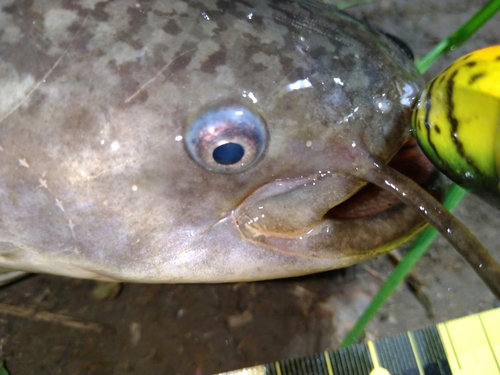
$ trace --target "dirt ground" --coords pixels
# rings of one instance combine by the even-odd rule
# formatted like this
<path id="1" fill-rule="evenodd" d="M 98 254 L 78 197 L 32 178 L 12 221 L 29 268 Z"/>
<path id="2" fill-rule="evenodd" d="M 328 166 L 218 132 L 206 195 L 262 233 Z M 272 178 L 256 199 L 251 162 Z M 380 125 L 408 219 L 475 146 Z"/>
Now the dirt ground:
<path id="1" fill-rule="evenodd" d="M 312 353 L 336 347 L 394 266 L 385 255 L 369 262 L 347 269 L 298 278 L 251 283 L 207 285 L 124 285 L 117 298 L 98 302 L 91 295 L 95 282 L 42 275 L 35 275 L 0 290 L 0 359 L 5 360 L 10 374 L 209 374 Z M 415 269 L 425 285 L 436 316 L 429 318 L 424 309 L 407 287 L 400 287 L 369 327 L 366 337 L 375 338 L 424 326 L 499 306 L 498 302 L 469 267 L 441 237 Z M 487 1 L 455 0 L 428 0 L 414 1 L 380 0 L 348 11 L 407 41 L 417 56 L 422 56 L 435 44 L 467 19 Z M 500 261 L 499 237 L 500 213 L 474 197 L 468 197 L 455 213 Z M 457 57 L 477 48 L 500 43 L 499 14 L 461 48 L 440 61 L 432 70 L 429 77 Z M 61 315 L 66 316 L 82 324 L 63 323 Z M 19 315 L 32 310 L 38 314 L 26 318 Z"/>

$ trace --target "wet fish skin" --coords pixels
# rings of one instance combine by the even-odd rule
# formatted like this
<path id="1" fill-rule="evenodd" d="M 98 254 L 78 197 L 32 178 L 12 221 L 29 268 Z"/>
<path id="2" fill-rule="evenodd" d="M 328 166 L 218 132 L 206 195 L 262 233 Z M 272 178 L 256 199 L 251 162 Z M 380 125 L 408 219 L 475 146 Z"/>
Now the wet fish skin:
<path id="1" fill-rule="evenodd" d="M 383 161 L 388 161 L 409 137 L 409 107 L 422 82 L 411 61 L 384 36 L 343 14 L 312 2 L 253 1 L 243 2 L 163 2 L 111 1 L 106 3 L 49 1 L 30 3 L 11 1 L 1 5 L 0 26 L 0 265 L 9 268 L 87 278 L 149 282 L 207 282 L 249 280 L 292 276 L 345 266 L 376 255 L 422 224 L 422 218 L 403 206 L 380 216 L 348 221 L 324 218 L 325 212 L 357 191 L 365 183 L 347 174 L 355 165 L 360 144 Z M 242 173 L 219 173 L 203 168 L 190 157 L 184 144 L 188 125 L 207 109 L 237 104 L 245 106 L 263 119 L 269 136 L 263 157 Z M 391 104 L 390 110 L 380 110 L 380 102 Z M 301 89 L 292 89 L 297 81 L 307 85 Z"/>

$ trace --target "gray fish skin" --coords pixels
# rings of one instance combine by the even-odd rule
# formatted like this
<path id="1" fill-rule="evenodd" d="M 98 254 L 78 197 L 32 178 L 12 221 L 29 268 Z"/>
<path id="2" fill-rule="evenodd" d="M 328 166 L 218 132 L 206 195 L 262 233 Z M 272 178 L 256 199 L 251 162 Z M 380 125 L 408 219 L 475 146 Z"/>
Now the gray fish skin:
<path id="1" fill-rule="evenodd" d="M 411 61 L 385 37 L 341 13 L 313 2 L 259 1 L 49 1 L 31 2 L 2 0 L 0 15 L 0 267 L 86 278 L 143 282 L 222 282 L 287 277 L 346 266 L 374 256 L 395 245 L 402 236 L 423 226 L 421 217 L 404 206 L 374 217 L 345 220 L 324 217 L 326 212 L 366 184 L 348 173 L 364 160 L 360 145 L 385 163 L 409 137 L 410 106 L 422 82 Z M 231 104 L 243 105 L 265 121 L 268 137 L 263 154 L 255 164 L 240 173 L 221 173 L 201 167 L 186 151 L 186 130 L 191 121 L 208 109 Z"/>

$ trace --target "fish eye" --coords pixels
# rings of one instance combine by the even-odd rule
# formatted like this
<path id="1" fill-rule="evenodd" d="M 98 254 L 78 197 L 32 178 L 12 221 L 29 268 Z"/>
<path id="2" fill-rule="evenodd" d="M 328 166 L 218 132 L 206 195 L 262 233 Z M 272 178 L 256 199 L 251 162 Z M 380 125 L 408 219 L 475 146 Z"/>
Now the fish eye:
<path id="1" fill-rule="evenodd" d="M 200 114 L 189 124 L 184 138 L 186 147 L 191 157 L 200 165 L 209 170 L 222 173 L 239 173 L 254 165 L 261 157 L 267 146 L 267 126 L 261 117 L 243 105 L 225 105 L 207 109 Z"/>

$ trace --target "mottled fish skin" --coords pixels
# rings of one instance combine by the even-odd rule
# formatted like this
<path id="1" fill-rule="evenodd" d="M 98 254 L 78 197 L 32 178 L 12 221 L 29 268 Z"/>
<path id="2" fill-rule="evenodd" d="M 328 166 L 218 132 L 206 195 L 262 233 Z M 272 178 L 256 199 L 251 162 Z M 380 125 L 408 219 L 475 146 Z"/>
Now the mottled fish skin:
<path id="1" fill-rule="evenodd" d="M 251 280 L 293 276 L 344 266 L 377 255 L 406 233 L 422 225 L 420 216 L 403 206 L 375 217 L 346 220 L 322 218 L 328 210 L 351 195 L 365 183 L 348 175 L 356 165 L 361 143 L 382 161 L 388 161 L 409 137 L 409 108 L 422 82 L 411 61 L 383 35 L 339 12 L 313 2 L 261 1 L 48 1 L 32 2 L 3 0 L 0 15 L 0 265 L 10 268 L 86 278 L 148 282 L 207 282 Z M 188 124 L 205 109 L 235 103 L 245 106 L 266 121 L 268 137 L 265 153 L 255 165 L 240 173 L 219 173 L 202 168 L 188 154 L 183 141 Z M 380 100 L 393 105 L 387 110 L 379 110 Z M 303 89 L 290 90 L 295 82 L 306 83 Z"/>

